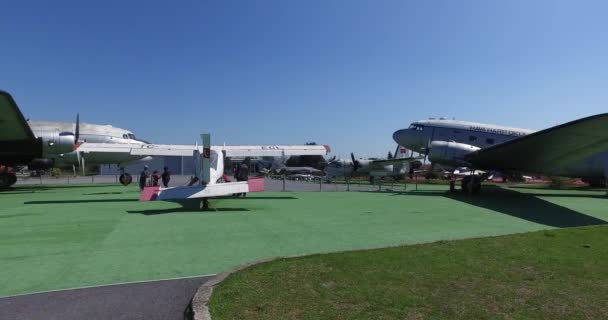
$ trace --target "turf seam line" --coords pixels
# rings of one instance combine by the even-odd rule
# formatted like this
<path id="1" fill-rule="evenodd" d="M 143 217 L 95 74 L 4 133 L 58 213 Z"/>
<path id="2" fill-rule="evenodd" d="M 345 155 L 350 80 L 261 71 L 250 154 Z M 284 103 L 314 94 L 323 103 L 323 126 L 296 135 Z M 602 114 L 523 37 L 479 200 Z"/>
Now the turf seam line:
<path id="1" fill-rule="evenodd" d="M 19 294 L 4 296 L 0 296 L 0 299 L 17 297 L 30 295 L 41 294 L 74 290 L 85 289 L 100 288 L 104 287 L 124 285 L 145 283 L 166 281 L 179 280 L 196 278 L 203 277 L 212 277 L 218 274 L 206 274 L 204 275 L 200 275 L 180 277 L 160 279 L 148 280 L 135 281 L 129 282 L 123 282 L 107 284 L 86 286 L 82 287 L 77 287 L 58 289 Z"/>

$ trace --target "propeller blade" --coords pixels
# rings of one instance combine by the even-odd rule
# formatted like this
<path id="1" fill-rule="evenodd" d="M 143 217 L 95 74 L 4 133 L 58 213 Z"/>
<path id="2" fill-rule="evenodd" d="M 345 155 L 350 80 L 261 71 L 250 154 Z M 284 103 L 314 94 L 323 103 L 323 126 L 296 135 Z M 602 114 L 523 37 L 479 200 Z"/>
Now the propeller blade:
<path id="1" fill-rule="evenodd" d="M 79 117 L 79 113 L 77 113 L 75 128 L 75 138 L 76 142 L 78 142 L 80 133 L 80 126 Z"/>
<path id="2" fill-rule="evenodd" d="M 77 150 L 80 144 L 79 141 L 80 130 L 79 113 L 77 113 L 76 121 L 75 125 L 74 136 L 74 143 L 73 150 Z"/>
<path id="3" fill-rule="evenodd" d="M 353 171 L 357 171 L 358 170 L 360 166 L 359 161 L 357 161 L 354 155 L 355 154 L 351 152 L 351 158 L 353 165 Z"/>

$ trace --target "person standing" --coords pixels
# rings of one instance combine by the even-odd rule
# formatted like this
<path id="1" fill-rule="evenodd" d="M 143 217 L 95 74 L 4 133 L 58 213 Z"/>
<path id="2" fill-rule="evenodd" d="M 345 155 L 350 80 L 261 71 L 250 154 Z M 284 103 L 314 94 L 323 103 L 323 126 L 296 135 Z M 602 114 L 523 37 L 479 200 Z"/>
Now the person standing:
<path id="1" fill-rule="evenodd" d="M 247 162 L 248 159 L 246 158 L 239 167 L 237 173 L 237 178 L 236 176 L 237 181 L 248 181 L 249 172 L 249 168 L 247 164 L 248 160 Z M 241 196 L 246 196 L 246 193 L 242 193 L 238 196 L 243 195 Z"/>
<path id="2" fill-rule="evenodd" d="M 149 176 L 148 167 L 149 166 L 145 165 L 143 170 L 141 171 L 139 181 L 140 191 L 144 191 L 143 190 L 146 185 L 147 180 Z"/>
<path id="3" fill-rule="evenodd" d="M 166 165 L 163 169 L 163 172 L 161 176 L 163 186 L 166 188 L 167 188 L 170 181 L 171 175 L 171 174 L 168 167 Z"/>
<path id="4" fill-rule="evenodd" d="M 152 186 L 156 186 L 155 187 L 159 186 L 159 181 L 161 177 L 160 176 L 158 173 L 159 172 L 155 170 L 152 175 Z"/>

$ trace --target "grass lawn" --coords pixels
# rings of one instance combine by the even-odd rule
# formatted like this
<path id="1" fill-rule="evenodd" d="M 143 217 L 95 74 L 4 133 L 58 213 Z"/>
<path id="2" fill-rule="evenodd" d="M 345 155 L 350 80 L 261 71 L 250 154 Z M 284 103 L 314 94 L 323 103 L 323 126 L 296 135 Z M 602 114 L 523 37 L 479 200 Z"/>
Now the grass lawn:
<path id="1" fill-rule="evenodd" d="M 279 260 L 255 266 L 230 276 L 213 291 L 210 307 L 214 320 L 239 319 L 608 319 L 608 226 L 591 227 L 541 231 L 515 235 L 431 243 L 382 249 L 325 254 Z"/>
<path id="2" fill-rule="evenodd" d="M 0 193 L 0 296 L 56 289 L 201 275 L 221 272 L 237 265 L 262 258 L 331 252 L 485 236 L 500 235 L 555 228 L 601 224 L 608 220 L 607 200 L 602 192 L 582 191 L 513 190 L 493 189 L 484 190 L 483 196 L 470 198 L 446 193 L 446 186 L 420 186 L 419 192 L 395 193 L 355 192 L 268 192 L 250 195 L 246 198 L 213 200 L 211 204 L 214 211 L 202 212 L 176 203 L 156 201 L 141 203 L 137 201 L 139 194 L 138 188 L 112 185 L 61 185 L 57 186 L 22 186 Z"/>

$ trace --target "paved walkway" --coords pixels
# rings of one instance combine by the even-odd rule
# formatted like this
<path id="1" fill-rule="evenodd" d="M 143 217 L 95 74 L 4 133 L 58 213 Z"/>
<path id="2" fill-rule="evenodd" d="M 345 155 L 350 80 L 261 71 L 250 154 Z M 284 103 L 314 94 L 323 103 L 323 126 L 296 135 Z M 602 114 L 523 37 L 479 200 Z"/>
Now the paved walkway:
<path id="1" fill-rule="evenodd" d="M 65 290 L 15 296 L 0 299 L 0 318 L 17 320 L 56 319 L 66 320 L 95 319 L 144 319 L 148 320 L 161 319 L 183 319 L 185 311 L 196 291 L 210 277 L 191 278 L 105 286 L 80 289 Z"/>

